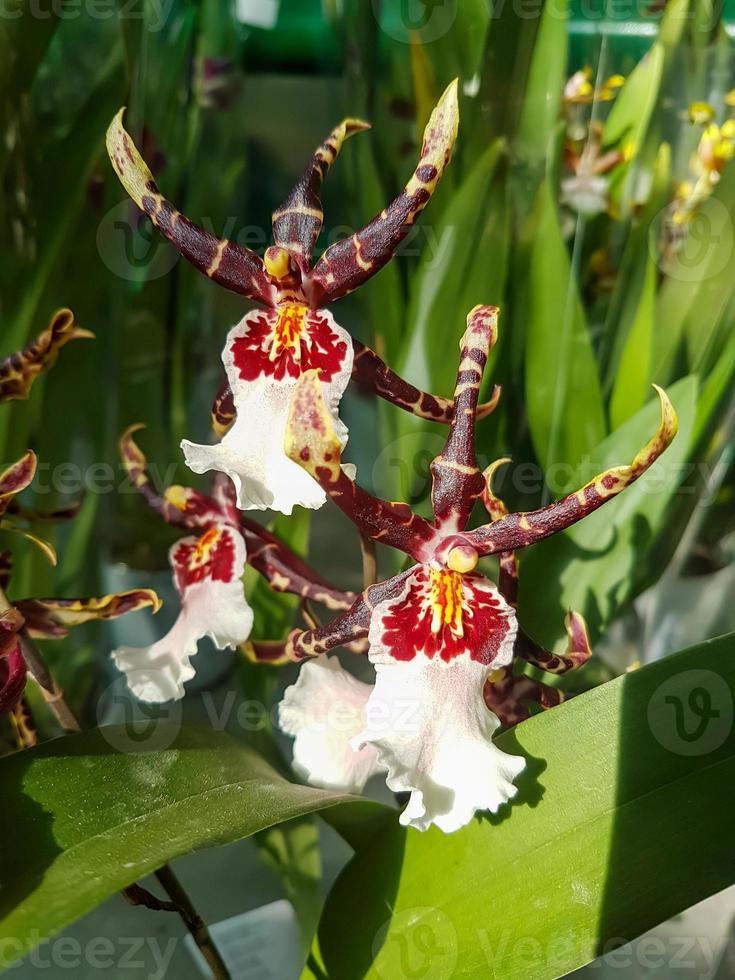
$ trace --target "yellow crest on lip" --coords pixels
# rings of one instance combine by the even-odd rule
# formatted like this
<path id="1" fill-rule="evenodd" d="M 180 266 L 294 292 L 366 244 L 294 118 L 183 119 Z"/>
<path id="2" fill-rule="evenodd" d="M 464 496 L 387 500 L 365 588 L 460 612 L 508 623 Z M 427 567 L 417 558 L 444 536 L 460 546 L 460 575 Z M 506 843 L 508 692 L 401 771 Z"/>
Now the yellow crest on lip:
<path id="1" fill-rule="evenodd" d="M 446 625 L 458 636 L 463 636 L 462 619 L 463 597 L 462 574 L 449 570 L 440 570 L 430 569 L 429 598 L 432 613 L 431 632 L 437 635 Z"/>
<path id="2" fill-rule="evenodd" d="M 206 563 L 210 556 L 211 552 L 217 543 L 221 532 L 216 528 L 210 528 L 198 540 L 190 562 L 191 567 L 197 567 Z"/>
<path id="3" fill-rule="evenodd" d="M 273 333 L 273 339 L 269 359 L 273 362 L 285 350 L 293 350 L 294 359 L 298 362 L 300 358 L 300 340 L 304 327 L 306 315 L 308 311 L 306 306 L 302 304 L 284 304 L 278 308 L 276 322 Z"/>

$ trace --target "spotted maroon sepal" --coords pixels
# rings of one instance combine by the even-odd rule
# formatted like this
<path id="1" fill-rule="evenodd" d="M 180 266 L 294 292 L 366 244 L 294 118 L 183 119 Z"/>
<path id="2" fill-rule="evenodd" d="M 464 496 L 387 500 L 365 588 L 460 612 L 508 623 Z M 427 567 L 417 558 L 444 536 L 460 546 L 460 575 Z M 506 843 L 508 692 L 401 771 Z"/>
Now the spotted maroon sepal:
<path id="1" fill-rule="evenodd" d="M 0 517 L 4 514 L 15 496 L 30 485 L 35 475 L 37 463 L 37 456 L 29 449 L 20 459 L 0 474 Z"/>
<path id="2" fill-rule="evenodd" d="M 183 257 L 215 282 L 228 289 L 268 305 L 274 301 L 275 290 L 266 273 L 263 262 L 257 254 L 228 240 L 221 240 L 193 223 L 161 195 L 151 172 L 122 123 L 124 107 L 116 115 L 108 128 L 106 140 L 109 157 L 118 176 L 131 198 Z"/>
<path id="3" fill-rule="evenodd" d="M 217 393 L 211 409 L 211 422 L 213 431 L 218 438 L 222 438 L 229 430 L 234 423 L 236 412 L 233 393 L 228 381 L 226 378 Z"/>
<path id="4" fill-rule="evenodd" d="M 515 624 L 512 612 L 492 584 L 480 575 L 459 573 L 421 566 L 407 582 L 402 596 L 393 602 L 383 615 L 380 642 L 389 655 L 399 661 L 409 661 L 418 656 L 438 657 L 448 663 L 458 657 L 468 657 L 481 663 L 490 664 L 495 661 L 510 638 L 515 635 Z"/>
<path id="5" fill-rule="evenodd" d="M 467 327 L 460 343 L 460 361 L 455 388 L 452 419 L 444 448 L 431 464 L 432 482 L 432 505 L 438 523 L 462 531 L 467 524 L 476 500 L 480 498 L 485 488 L 485 481 L 477 465 L 475 454 L 475 427 L 481 382 L 488 355 L 497 338 L 498 307 L 477 305 L 467 316 Z"/>
<path id="6" fill-rule="evenodd" d="M 557 688 L 553 688 L 539 681 L 530 678 L 523 674 L 515 675 L 511 666 L 494 669 L 484 684 L 483 693 L 485 704 L 500 720 L 504 727 L 511 727 L 527 719 L 531 714 L 530 705 L 538 705 L 543 711 L 557 706 L 564 701 L 564 693 Z"/>
<path id="7" fill-rule="evenodd" d="M 678 425 L 676 413 L 666 393 L 654 384 L 661 403 L 661 419 L 656 433 L 637 454 L 631 464 L 612 468 L 599 475 L 579 490 L 548 506 L 535 511 L 513 513 L 491 524 L 464 534 L 464 540 L 482 555 L 493 554 L 527 546 L 566 529 L 597 509 L 631 485 L 652 465 L 671 443 L 676 434 Z"/>
<path id="8" fill-rule="evenodd" d="M 27 398 L 32 385 L 39 375 L 53 366 L 57 358 L 59 350 L 67 343 L 75 339 L 94 338 L 94 334 L 79 327 L 75 321 L 74 315 L 70 309 L 60 309 L 54 314 L 48 327 L 22 350 L 0 360 L 0 401 Z"/>
<path id="9" fill-rule="evenodd" d="M 131 483 L 139 491 L 149 504 L 166 522 L 175 526 L 190 528 L 207 527 L 223 518 L 223 511 L 213 499 L 192 488 L 176 485 L 169 486 L 160 492 L 154 487 L 148 472 L 146 457 L 133 438 L 134 434 L 146 427 L 139 423 L 128 427 L 120 438 L 119 445 L 121 457 Z"/>
<path id="10" fill-rule="evenodd" d="M 34 638 L 57 639 L 67 636 L 69 629 L 93 621 L 108 621 L 150 607 L 155 614 L 160 608 L 161 602 L 155 591 L 148 589 L 135 589 L 96 597 L 67 599 L 59 598 L 33 598 L 20 600 L 15 604 L 24 617 L 29 634 Z"/>
<path id="11" fill-rule="evenodd" d="M 305 272 L 309 269 L 312 252 L 320 232 L 323 220 L 321 200 L 321 188 L 325 175 L 337 157 L 345 140 L 356 133 L 370 128 L 368 124 L 358 119 L 346 118 L 338 125 L 315 151 L 303 174 L 284 202 L 273 214 L 273 240 L 275 244 L 287 250 Z"/>
<path id="12" fill-rule="evenodd" d="M 343 368 L 348 354 L 346 341 L 338 335 L 325 311 L 310 310 L 304 304 L 281 304 L 276 310 L 259 310 L 244 319 L 242 330 L 233 331 L 228 339 L 232 362 L 241 381 L 297 379 L 304 371 L 317 370 L 321 383 L 330 383 Z"/>
<path id="13" fill-rule="evenodd" d="M 326 250 L 305 280 L 304 289 L 314 307 L 331 302 L 356 288 L 380 270 L 390 259 L 430 199 L 449 161 L 457 133 L 459 117 L 457 97 L 457 79 L 446 89 L 433 111 L 425 130 L 419 161 L 403 192 L 365 227 L 350 237 L 337 242 Z"/>

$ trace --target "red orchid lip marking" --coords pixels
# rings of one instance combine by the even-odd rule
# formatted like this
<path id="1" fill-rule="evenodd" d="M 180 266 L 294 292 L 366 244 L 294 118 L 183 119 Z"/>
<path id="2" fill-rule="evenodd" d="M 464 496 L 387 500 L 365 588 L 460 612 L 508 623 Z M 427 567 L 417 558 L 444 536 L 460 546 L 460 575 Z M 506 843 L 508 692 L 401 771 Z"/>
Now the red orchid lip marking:
<path id="1" fill-rule="evenodd" d="M 177 583 L 181 591 L 206 579 L 227 583 L 233 580 L 235 553 L 234 543 L 229 532 L 223 529 L 211 528 L 197 540 L 185 539 L 180 542 L 173 554 L 174 569 Z"/>
<path id="2" fill-rule="evenodd" d="M 480 576 L 424 567 L 414 575 L 403 598 L 393 603 L 383 617 L 382 642 L 391 656 L 398 661 L 411 661 L 419 654 L 431 659 L 438 657 L 447 663 L 465 654 L 480 662 L 490 663 L 497 654 L 508 629 L 508 615 L 490 583 Z"/>
<path id="3" fill-rule="evenodd" d="M 261 378 L 270 378 L 276 381 L 282 381 L 288 378 L 297 379 L 304 371 L 318 369 L 320 381 L 328 383 L 340 372 L 347 354 L 347 345 L 333 329 L 326 311 L 309 310 L 304 304 L 285 303 L 272 310 L 260 310 L 248 315 L 242 329 L 230 343 L 234 365 L 242 380 L 251 381 Z"/>

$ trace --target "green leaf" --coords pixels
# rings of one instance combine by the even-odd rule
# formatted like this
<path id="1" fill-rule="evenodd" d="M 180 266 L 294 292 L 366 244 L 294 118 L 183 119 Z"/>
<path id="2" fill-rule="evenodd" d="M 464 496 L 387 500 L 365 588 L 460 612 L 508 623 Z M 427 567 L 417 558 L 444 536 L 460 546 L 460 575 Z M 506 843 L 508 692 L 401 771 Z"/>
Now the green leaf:
<path id="1" fill-rule="evenodd" d="M 517 800 L 496 817 L 478 819 L 462 831 L 447 836 L 434 829 L 422 834 L 393 825 L 360 850 L 342 873 L 328 897 L 309 976 L 330 980 L 363 980 L 415 976 L 460 977 L 470 980 L 554 980 L 592 959 L 609 939 L 631 938 L 735 881 L 735 852 L 731 843 L 735 785 L 735 729 L 731 723 L 735 685 L 734 633 L 616 679 L 524 723 L 496 740 L 501 749 L 528 757 Z M 704 705 L 703 732 L 695 738 L 700 717 L 686 705 Z"/>
<path id="2" fill-rule="evenodd" d="M 657 276 L 657 268 L 649 255 L 644 265 L 644 278 L 638 304 L 621 357 L 611 399 L 610 410 L 611 428 L 616 429 L 641 408 L 647 399 L 651 374 L 652 349 Z"/>
<path id="3" fill-rule="evenodd" d="M 598 369 L 594 356 L 574 273 L 561 232 L 556 206 L 547 180 L 540 188 L 531 222 L 533 229 L 528 284 L 526 337 L 526 403 L 532 439 L 537 456 L 545 469 L 558 462 L 575 464 L 605 437 L 606 429 Z"/>
<path id="4" fill-rule="evenodd" d="M 505 275 L 507 250 L 507 201 L 503 185 L 496 179 L 503 148 L 503 141 L 495 141 L 485 151 L 460 186 L 438 221 L 431 228 L 431 236 L 423 251 L 419 266 L 412 282 L 408 338 L 398 369 L 416 385 L 445 395 L 452 392 L 456 375 L 458 342 L 464 331 L 466 314 L 478 303 L 500 303 Z"/>
<path id="5" fill-rule="evenodd" d="M 568 15 L 568 0 L 559 3 L 547 3 L 544 7 L 534 48 L 516 141 L 515 149 L 524 164 L 542 163 L 546 158 L 560 112 L 560 94 L 563 89 L 567 69 L 568 47 L 567 21 Z"/>
<path id="6" fill-rule="evenodd" d="M 651 49 L 638 64 L 626 81 L 613 106 L 604 127 L 604 144 L 609 145 L 624 142 L 630 144 L 631 155 L 635 155 L 642 146 L 651 117 L 658 100 L 664 63 L 664 47 L 660 44 L 655 42 Z"/>
<path id="7" fill-rule="evenodd" d="M 731 259 L 735 245 L 731 216 L 735 207 L 735 166 L 727 166 L 712 196 L 693 218 L 676 258 L 666 264 L 667 277 L 659 291 L 656 313 L 657 322 L 662 325 L 657 333 L 654 360 L 657 376 L 664 378 L 671 375 L 675 358 L 682 340 L 686 340 L 690 369 L 698 370 L 709 350 L 734 288 Z"/>
<path id="8" fill-rule="evenodd" d="M 635 484 L 563 534 L 556 535 L 520 553 L 520 613 L 522 623 L 534 638 L 548 646 L 564 641 L 563 616 L 571 608 L 585 615 L 593 641 L 641 584 L 637 579 L 642 561 L 664 530 L 667 509 L 685 474 L 690 451 L 697 398 L 697 380 L 690 376 L 672 386 L 668 393 L 679 416 L 679 431 L 671 446 Z M 588 455 L 573 482 L 579 487 L 605 469 L 628 462 L 656 431 L 659 417 L 658 399 L 653 399 Z"/>
<path id="9" fill-rule="evenodd" d="M 242 839 L 268 827 L 353 798 L 288 782 L 255 753 L 224 733 L 163 721 L 151 722 L 147 739 L 122 725 L 60 738 L 0 760 L 0 793 L 4 802 L 0 816 L 0 865 L 3 869 L 0 896 L 0 937 L 6 956 L 20 957 L 30 945 L 59 930 L 117 891 L 172 859 L 196 849 Z"/>

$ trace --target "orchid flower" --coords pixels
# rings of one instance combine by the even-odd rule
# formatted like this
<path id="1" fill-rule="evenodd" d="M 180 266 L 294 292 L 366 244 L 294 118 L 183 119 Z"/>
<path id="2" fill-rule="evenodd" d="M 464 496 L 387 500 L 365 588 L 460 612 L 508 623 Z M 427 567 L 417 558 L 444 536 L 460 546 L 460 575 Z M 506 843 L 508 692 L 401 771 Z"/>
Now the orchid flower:
<path id="1" fill-rule="evenodd" d="M 22 700 L 28 673 L 23 652 L 24 638 L 54 639 L 67 636 L 69 628 L 94 620 L 109 620 L 149 606 L 156 612 L 160 605 L 157 595 L 150 589 L 137 589 L 90 598 L 31 598 L 9 601 L 5 594 L 11 580 L 12 558 L 11 553 L 3 550 L 0 554 L 0 601 L 4 607 L 0 613 L 0 712 L 22 712 Z M 94 337 L 92 333 L 79 327 L 71 310 L 63 309 L 55 313 L 48 327 L 22 350 L 0 360 L 0 402 L 26 398 L 36 378 L 54 364 L 60 348 L 71 340 Z M 29 450 L 0 475 L 0 529 L 18 533 L 39 547 L 52 563 L 56 565 L 56 554 L 51 544 L 15 523 L 17 518 L 33 523 L 65 520 L 76 515 L 78 504 L 49 513 L 39 513 L 20 504 L 16 496 L 30 486 L 35 475 L 37 464 L 36 454 Z"/>
<path id="2" fill-rule="evenodd" d="M 195 472 L 221 471 L 229 476 L 237 489 L 237 502 L 241 510 L 270 508 L 290 515 L 295 504 L 318 509 L 326 500 L 322 487 L 282 452 L 291 391 L 304 372 L 318 371 L 321 392 L 342 449 L 349 433 L 338 415 L 340 401 L 351 376 L 371 391 L 419 417 L 449 423 L 452 402 L 426 394 L 394 374 L 375 352 L 350 336 L 324 307 L 363 284 L 389 261 L 430 198 L 448 164 L 458 128 L 457 82 L 453 81 L 443 93 L 426 126 L 419 161 L 403 192 L 360 231 L 331 245 L 312 266 L 312 253 L 323 223 L 320 193 L 323 179 L 348 137 L 370 127 L 359 119 L 345 118 L 318 148 L 288 198 L 273 214 L 273 242 L 262 259 L 252 251 L 197 227 L 161 195 L 151 173 L 122 124 L 122 109 L 110 125 L 107 136 L 108 151 L 117 175 L 134 201 L 186 259 L 217 284 L 266 306 L 250 312 L 229 332 L 222 357 L 227 379 L 214 408 L 215 429 L 222 438 L 217 446 L 182 441 L 187 464 Z M 492 400 L 482 409 L 486 414 L 495 406 Z"/>
<path id="3" fill-rule="evenodd" d="M 492 491 L 491 480 L 500 460 L 481 473 L 475 460 L 474 435 L 479 388 L 488 353 L 497 335 L 497 308 L 478 305 L 468 315 L 454 397 L 454 410 L 444 450 L 432 463 L 434 521 L 425 520 L 405 504 L 384 502 L 363 491 L 341 466 L 341 446 L 314 372 L 304 372 L 295 389 L 287 431 L 286 452 L 306 469 L 365 536 L 402 551 L 415 562 L 404 572 L 365 590 L 342 616 L 319 628 L 294 632 L 284 646 L 284 656 L 297 661 L 317 658 L 335 648 L 367 639 L 376 677 L 374 686 L 354 684 L 333 661 L 315 659 L 304 664 L 298 682 L 287 691 L 280 708 L 281 727 L 296 738 L 294 754 L 296 769 L 311 783 L 358 789 L 373 772 L 384 771 L 389 789 L 410 795 L 400 822 L 423 830 L 433 823 L 448 833 L 468 823 L 478 810 L 494 811 L 517 793 L 513 781 L 524 768 L 524 759 L 501 752 L 491 739 L 498 726 L 527 718 L 530 699 L 547 708 L 559 703 L 560 692 L 511 671 L 515 657 L 555 674 L 580 666 L 591 655 L 583 619 L 573 612 L 567 618 L 568 651 L 561 656 L 542 649 L 520 629 L 515 616 L 516 578 L 515 551 L 564 530 L 613 498 L 644 473 L 672 441 L 678 422 L 666 394 L 658 388 L 662 411 L 659 430 L 629 465 L 607 470 L 573 494 L 538 510 L 509 514 Z M 498 586 L 476 571 L 480 556 L 499 555 L 500 571 Z M 467 527 L 476 500 L 483 500 L 492 522 L 469 531 Z M 330 704 L 341 708 L 337 732 Z"/>
<path id="4" fill-rule="evenodd" d="M 239 647 L 247 642 L 253 625 L 253 613 L 246 601 L 242 581 L 246 562 L 266 577 L 274 591 L 292 593 L 335 610 L 348 609 L 355 595 L 336 590 L 272 534 L 237 511 L 230 481 L 217 479 L 212 497 L 188 487 L 173 484 L 159 494 L 148 475 L 146 458 L 132 437 L 142 426 L 133 424 L 120 439 L 120 452 L 131 481 L 152 508 L 169 524 L 195 532 L 178 540 L 169 550 L 169 560 L 182 607 L 171 631 L 150 646 L 140 648 L 122 647 L 112 653 L 117 667 L 125 673 L 130 690 L 142 701 L 160 702 L 183 697 L 185 683 L 195 675 L 190 658 L 196 654 L 199 640 L 208 635 L 219 649 Z M 270 644 L 251 644 L 245 650 L 254 659 L 269 660 Z"/>

